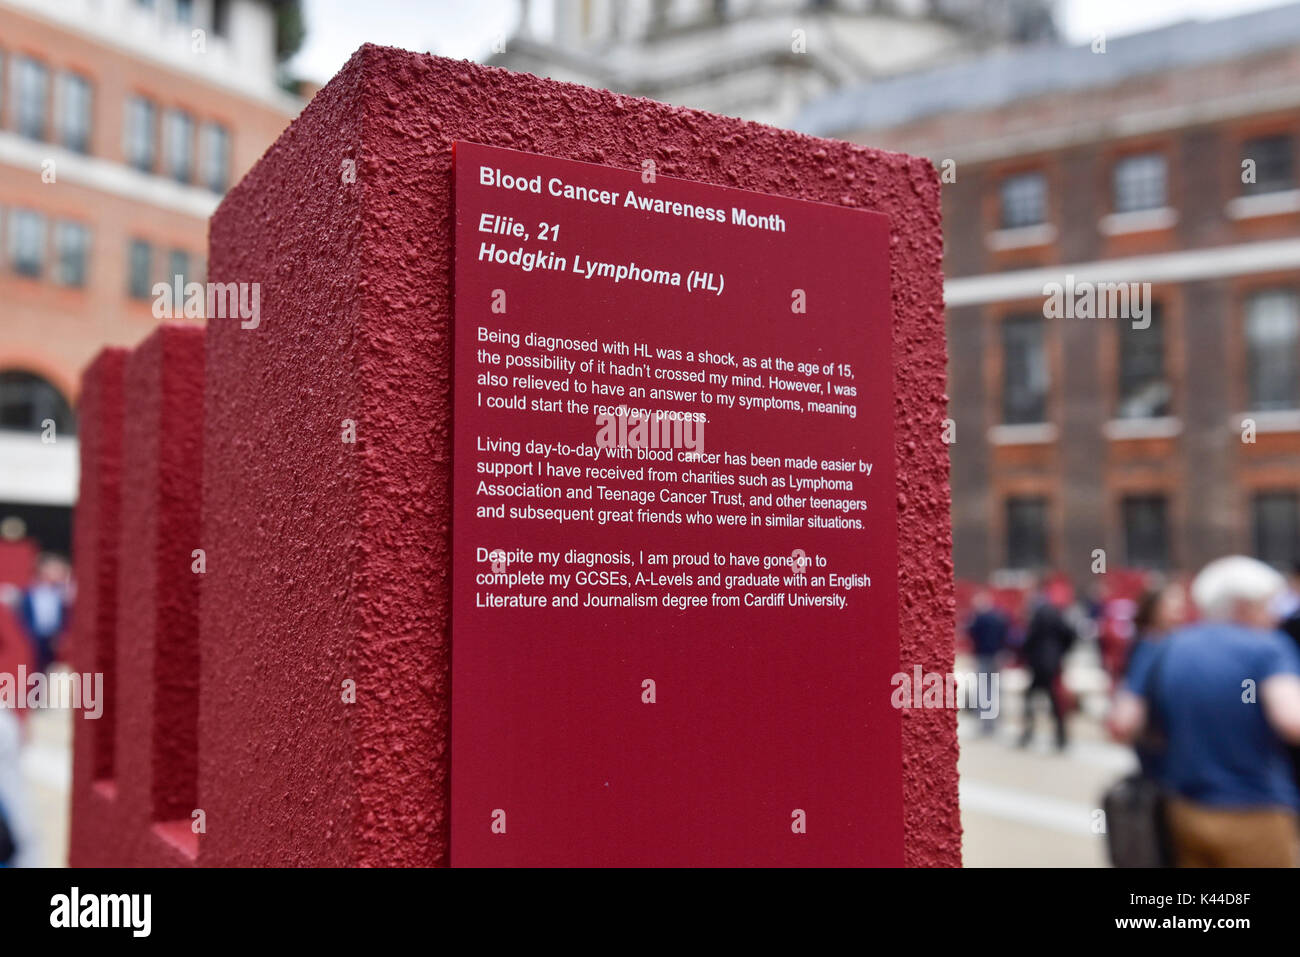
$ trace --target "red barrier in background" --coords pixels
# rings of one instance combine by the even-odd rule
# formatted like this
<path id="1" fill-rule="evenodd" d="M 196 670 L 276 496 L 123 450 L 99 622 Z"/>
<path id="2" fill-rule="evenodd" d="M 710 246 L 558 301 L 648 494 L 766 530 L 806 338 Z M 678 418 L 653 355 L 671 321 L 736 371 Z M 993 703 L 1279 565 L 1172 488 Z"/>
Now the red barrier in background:
<path id="1" fill-rule="evenodd" d="M 31 538 L 17 541 L 0 541 L 0 598 L 4 599 L 0 604 L 0 674 L 17 674 L 20 666 L 31 669 L 35 661 L 30 642 L 16 612 L 17 590 L 27 587 L 31 582 L 38 554 L 36 543 Z M 20 719 L 26 717 L 26 712 L 21 710 L 17 712 Z"/>
<path id="2" fill-rule="evenodd" d="M 198 865 L 438 865 L 448 863 L 449 742 L 452 238 L 451 143 L 466 140 L 637 170 L 652 157 L 662 174 L 888 214 L 897 495 L 900 669 L 952 670 L 953 603 L 947 450 L 941 439 L 946 407 L 938 178 L 928 161 L 466 63 L 368 46 L 358 52 L 224 201 L 210 225 L 210 279 L 258 286 L 260 316 L 208 320 L 206 348 L 201 542 L 208 560 L 200 595 L 197 804 L 207 823 L 198 845 Z M 186 769 L 150 744 L 160 727 L 156 701 L 119 705 L 118 753 L 97 751 L 79 719 L 71 860 L 75 863 L 188 863 L 190 857 L 148 804 L 180 811 Z M 949 710 L 903 712 L 903 854 L 910 865 L 959 865 L 956 715 Z M 87 372 L 84 451 L 77 565 L 81 582 L 115 575 L 116 420 L 110 355 Z M 114 646 L 102 592 L 77 640 L 112 672 L 117 647 L 122 691 L 148 694 L 147 664 L 173 656 L 125 648 L 130 642 L 168 641 L 184 682 L 190 637 L 137 628 L 141 594 L 123 587 L 123 614 Z M 142 573 L 159 543 L 140 538 L 133 494 L 126 494 L 122 574 Z M 198 472 L 182 483 L 198 502 Z M 166 414 L 174 394 L 164 388 L 158 401 Z"/>
<path id="3" fill-rule="evenodd" d="M 79 407 L 80 484 L 73 539 L 74 576 L 78 586 L 77 603 L 67 656 L 75 671 L 104 673 L 104 714 L 95 722 L 77 714 L 73 723 L 73 774 L 68 862 L 74 866 L 108 865 L 130 859 L 105 841 L 116 821 L 113 767 L 113 710 L 116 700 L 113 659 L 116 651 L 119 523 L 121 492 L 123 391 L 123 372 L 127 351 L 119 348 L 104 349 L 83 373 Z"/>
<path id="4" fill-rule="evenodd" d="M 78 672 L 104 671 L 105 712 L 99 720 L 76 716 L 71 863 L 152 866 L 192 864 L 199 841 L 190 824 L 197 803 L 198 619 L 199 574 L 194 571 L 192 550 L 199 547 L 199 511 L 202 468 L 203 329 L 165 324 L 119 363 L 100 360 L 85 374 L 82 405 L 83 453 L 82 497 L 78 515 L 76 559 L 84 604 L 88 582 L 98 582 L 91 609 L 83 604 L 78 617 L 95 626 L 89 634 L 78 628 L 74 665 Z M 117 572 L 110 584 L 101 564 Z"/>
<path id="5" fill-rule="evenodd" d="M 32 539 L 27 538 L 16 541 L 0 541 L 0 587 L 9 586 L 26 587 L 31 581 L 38 553 L 36 542 Z"/>

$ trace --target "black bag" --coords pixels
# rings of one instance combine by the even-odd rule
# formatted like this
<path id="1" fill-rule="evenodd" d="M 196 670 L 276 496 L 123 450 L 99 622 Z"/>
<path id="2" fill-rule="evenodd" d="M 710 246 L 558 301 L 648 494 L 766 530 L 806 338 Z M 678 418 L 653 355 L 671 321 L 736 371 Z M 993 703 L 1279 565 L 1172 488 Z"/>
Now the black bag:
<path id="1" fill-rule="evenodd" d="M 1106 825 L 1107 843 L 1112 867 L 1173 867 L 1172 847 L 1168 832 L 1165 790 L 1160 783 L 1138 771 L 1122 779 L 1105 792 L 1102 802 Z M 1161 672 L 1169 647 L 1166 642 L 1153 663 L 1148 683 L 1148 724 L 1141 739 L 1150 750 L 1163 749 L 1166 740 L 1163 716 L 1155 694 Z"/>
<path id="2" fill-rule="evenodd" d="M 1103 799 L 1108 849 L 1112 867 L 1169 867 L 1172 862 L 1167 831 L 1165 797 L 1162 787 L 1152 779 L 1140 773 L 1133 773 L 1107 789 Z"/>

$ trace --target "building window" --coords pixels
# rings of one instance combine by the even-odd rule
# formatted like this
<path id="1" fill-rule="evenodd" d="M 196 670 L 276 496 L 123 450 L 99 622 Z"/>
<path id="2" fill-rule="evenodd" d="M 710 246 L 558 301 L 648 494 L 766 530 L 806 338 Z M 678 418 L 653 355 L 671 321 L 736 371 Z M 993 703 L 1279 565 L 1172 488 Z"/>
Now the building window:
<path id="1" fill-rule="evenodd" d="M 43 378 L 25 371 L 6 370 L 0 372 L 0 429 L 38 433 L 43 431 L 43 422 L 48 419 L 54 420 L 57 435 L 75 435 L 75 420 L 70 405 L 57 388 Z"/>
<path id="2" fill-rule="evenodd" d="M 1162 311 L 1157 304 L 1148 303 L 1150 323 L 1144 328 L 1136 327 L 1130 320 L 1119 323 L 1119 399 L 1117 411 L 1118 418 L 1147 418 L 1165 416 L 1170 413 L 1171 389 L 1165 374 L 1165 342 Z"/>
<path id="3" fill-rule="evenodd" d="M 185 24 L 189 24 L 193 23 L 194 7 L 193 0 L 174 0 L 174 11 L 175 19 L 180 23 Z"/>
<path id="4" fill-rule="evenodd" d="M 1168 532 L 1166 499 L 1159 495 L 1125 496 L 1122 502 L 1122 516 L 1125 544 L 1126 565 L 1135 568 L 1163 569 L 1168 567 L 1169 561 Z"/>
<path id="5" fill-rule="evenodd" d="M 230 134 L 224 126 L 216 123 L 206 123 L 203 128 L 201 138 L 202 183 L 210 190 L 220 193 L 224 192 L 228 185 L 230 153 Z"/>
<path id="6" fill-rule="evenodd" d="M 1261 411 L 1298 408 L 1300 403 L 1300 316 L 1295 293 L 1287 290 L 1273 290 L 1254 294 L 1247 299 L 1245 311 L 1245 333 L 1247 353 L 1247 377 L 1249 393 L 1249 409 Z"/>
<path id="7" fill-rule="evenodd" d="M 36 277 L 41 276 L 44 269 L 46 237 L 46 221 L 42 214 L 29 210 L 18 209 L 10 212 L 9 219 L 9 240 L 10 262 L 14 271 L 21 275 Z"/>
<path id="8" fill-rule="evenodd" d="M 1113 200 L 1115 212 L 1120 213 L 1161 208 L 1167 204 L 1167 164 L 1164 156 L 1158 153 L 1146 153 L 1121 158 L 1115 165 L 1113 176 L 1114 195 Z"/>
<path id="9" fill-rule="evenodd" d="M 72 73 L 59 74 L 57 91 L 58 109 L 57 115 L 58 141 L 65 147 L 76 152 L 85 153 L 89 151 L 92 116 L 92 88 L 88 78 Z"/>
<path id="10" fill-rule="evenodd" d="M 1256 557 L 1276 567 L 1290 571 L 1300 559 L 1300 498 L 1293 492 L 1268 492 L 1255 495 L 1252 504 L 1254 535 L 1254 547 Z"/>
<path id="11" fill-rule="evenodd" d="M 194 121 L 188 113 L 180 110 L 167 110 L 164 121 L 164 141 L 166 145 L 166 172 L 168 176 L 182 183 L 190 182 L 193 177 L 194 155 Z"/>
<path id="12" fill-rule="evenodd" d="M 1012 497 L 1006 503 L 1007 537 L 1007 567 L 1014 569 L 1038 569 L 1049 565 L 1047 525 L 1047 500 L 1041 497 Z"/>
<path id="13" fill-rule="evenodd" d="M 90 239 L 89 229 L 82 224 L 70 222 L 60 222 L 55 225 L 54 235 L 55 255 L 55 281 L 62 285 L 76 287 L 84 286 L 86 281 Z"/>
<path id="14" fill-rule="evenodd" d="M 124 151 L 127 163 L 138 170 L 149 172 L 154 170 L 156 158 L 156 146 L 157 106 L 151 101 L 141 96 L 132 96 L 126 101 L 125 116 Z"/>
<path id="15" fill-rule="evenodd" d="M 190 256 L 183 250 L 172 250 L 168 257 L 168 271 L 166 279 L 169 283 L 175 281 L 175 277 L 180 276 L 182 287 L 190 280 Z"/>
<path id="16" fill-rule="evenodd" d="M 1264 193 L 1292 189 L 1296 187 L 1293 164 L 1293 138 L 1286 133 L 1249 139 L 1243 144 L 1242 159 L 1254 162 L 1254 183 L 1244 182 L 1241 190 L 1246 194 Z"/>
<path id="17" fill-rule="evenodd" d="M 142 299 L 150 298 L 152 291 L 152 248 L 148 242 L 137 239 L 131 241 L 128 254 L 128 291 L 133 298 Z"/>
<path id="18" fill-rule="evenodd" d="M 44 65 L 34 59 L 20 56 L 14 58 L 14 120 L 16 129 L 22 136 L 38 140 L 46 139 L 47 117 L 48 71 Z"/>
<path id="19" fill-rule="evenodd" d="M 1042 173 L 1032 172 L 1009 176 L 1002 181 L 1000 191 L 1000 226 L 1005 229 L 1027 227 L 1046 222 L 1046 180 Z"/>
<path id="20" fill-rule="evenodd" d="M 1044 324 L 1041 316 L 1028 315 L 1008 317 L 1001 322 L 1003 358 L 1003 396 L 1002 421 L 1008 425 L 1041 423 L 1047 421 L 1048 373 L 1044 341 Z"/>

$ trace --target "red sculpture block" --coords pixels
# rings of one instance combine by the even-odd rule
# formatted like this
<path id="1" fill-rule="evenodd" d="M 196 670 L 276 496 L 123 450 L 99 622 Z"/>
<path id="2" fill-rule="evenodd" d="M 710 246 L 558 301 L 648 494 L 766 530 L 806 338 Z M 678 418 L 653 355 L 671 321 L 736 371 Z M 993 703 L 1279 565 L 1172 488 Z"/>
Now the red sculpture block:
<path id="1" fill-rule="evenodd" d="M 112 743 L 91 781 L 75 780 L 73 862 L 159 866 L 192 864 L 198 852 L 198 837 L 191 828 L 192 812 L 200 807 L 197 799 L 198 617 L 200 573 L 196 571 L 202 467 L 203 331 L 199 326 L 163 325 L 126 357 L 121 373 L 117 424 L 111 433 L 102 432 L 96 419 L 83 419 L 83 434 L 101 448 L 110 434 L 118 437 L 119 461 L 109 489 L 99 468 L 83 459 L 83 493 L 88 476 L 99 472 L 105 495 L 117 500 L 116 618 L 111 632 L 106 624 L 98 637 L 113 654 L 101 658 L 107 708 L 98 722 L 78 717 L 78 738 L 89 724 L 98 747 Z M 85 384 L 89 391 L 97 367 L 93 365 Z"/>
<path id="2" fill-rule="evenodd" d="M 72 866 L 106 866 L 123 860 L 114 832 L 116 812 L 114 717 L 117 701 L 115 675 L 122 454 L 123 372 L 127 351 L 119 348 L 104 349 L 83 374 L 79 408 L 80 483 L 73 538 L 74 570 L 78 591 L 68 661 L 78 673 L 103 673 L 104 714 L 93 721 L 79 713 L 74 716 L 74 750 L 69 856 Z"/>
<path id="3" fill-rule="evenodd" d="M 442 865 L 449 857 L 453 141 L 465 140 L 636 170 L 650 157 L 666 175 L 889 214 L 898 513 L 900 670 L 951 671 L 954 631 L 947 450 L 941 439 L 946 403 L 938 177 L 924 160 L 466 63 L 365 45 L 223 201 L 210 226 L 211 281 L 258 285 L 259 316 L 209 319 L 207 325 L 201 538 L 208 562 L 200 599 L 197 804 L 206 816 L 199 865 Z M 949 710 L 903 712 L 905 856 L 910 865 L 959 865 L 956 716 Z M 117 812 L 133 835 L 160 805 L 170 815 L 184 809 L 157 775 L 170 756 L 153 750 L 151 772 L 136 760 L 148 750 L 159 699 L 123 706 L 142 750 L 100 770 L 131 770 L 140 780 L 119 779 L 116 804 L 92 786 L 80 734 L 73 862 L 140 862 L 129 841 L 93 840 Z M 121 679 L 135 689 L 166 655 L 133 649 Z M 83 467 L 92 509 L 102 509 L 104 471 L 93 454 Z M 173 842 L 148 844 L 148 860 L 190 860 Z M 93 548 L 77 560 L 84 580 L 99 571 Z M 106 535 L 97 512 L 83 518 L 95 535 Z M 134 586 L 123 588 L 123 603 L 138 608 Z"/>
<path id="4" fill-rule="evenodd" d="M 953 624 L 946 448 L 940 439 L 946 404 L 938 177 L 928 161 L 476 65 L 365 45 L 224 201 L 211 226 L 211 278 L 261 284 L 261 319 L 255 330 L 229 319 L 209 321 L 204 531 L 210 562 L 202 604 L 201 801 L 210 813 L 203 860 L 218 863 L 433 865 L 448 859 L 452 249 L 451 143 L 460 139 L 637 170 L 651 157 L 665 175 L 880 211 L 890 215 L 898 485 L 901 660 L 928 670 L 951 671 Z M 960 863 L 955 714 L 943 711 L 904 712 L 906 860 L 916 866 Z M 357 684 L 355 705 L 340 700 L 346 679 Z M 341 441 L 346 419 L 356 423 L 356 444 Z"/>

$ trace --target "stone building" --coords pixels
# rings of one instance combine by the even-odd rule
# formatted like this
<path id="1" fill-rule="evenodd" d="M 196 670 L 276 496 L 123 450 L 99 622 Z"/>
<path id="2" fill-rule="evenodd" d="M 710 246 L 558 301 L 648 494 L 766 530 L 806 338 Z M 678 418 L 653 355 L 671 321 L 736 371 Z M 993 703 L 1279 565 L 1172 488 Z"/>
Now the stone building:
<path id="1" fill-rule="evenodd" d="M 505 51 L 487 61 L 495 65 L 786 127 L 807 101 L 846 84 L 961 59 L 982 51 L 1055 35 L 1052 0 L 562 0 L 553 5 L 553 21 L 545 37 L 532 32 L 526 0 L 519 33 L 508 40 Z"/>

